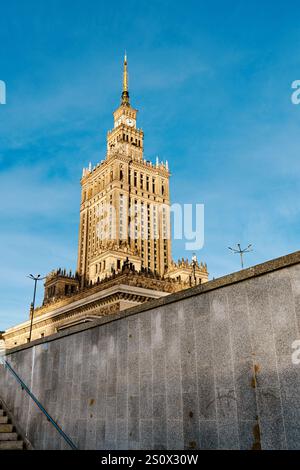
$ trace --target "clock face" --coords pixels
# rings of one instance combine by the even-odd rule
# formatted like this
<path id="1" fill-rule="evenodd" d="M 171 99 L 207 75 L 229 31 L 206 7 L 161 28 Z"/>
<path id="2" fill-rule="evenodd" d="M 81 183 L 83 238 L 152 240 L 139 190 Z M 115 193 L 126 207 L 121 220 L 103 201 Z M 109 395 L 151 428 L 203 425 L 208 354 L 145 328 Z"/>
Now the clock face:
<path id="1" fill-rule="evenodd" d="M 127 125 L 132 127 L 133 125 L 134 127 L 134 120 L 133 120 L 129 118 L 128 119 L 127 117 L 126 122 Z"/>

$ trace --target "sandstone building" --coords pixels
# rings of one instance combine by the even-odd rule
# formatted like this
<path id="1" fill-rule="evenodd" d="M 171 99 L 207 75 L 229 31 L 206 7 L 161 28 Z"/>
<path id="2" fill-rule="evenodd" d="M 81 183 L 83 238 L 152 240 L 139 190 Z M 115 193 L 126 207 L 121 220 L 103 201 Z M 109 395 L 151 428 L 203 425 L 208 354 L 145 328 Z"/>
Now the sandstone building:
<path id="1" fill-rule="evenodd" d="M 144 158 L 144 133 L 137 125 L 137 110 L 131 106 L 128 85 L 127 59 L 125 55 L 123 75 L 123 86 L 120 106 L 113 112 L 114 126 L 107 134 L 107 149 L 106 158 L 94 167 L 84 168 L 81 181 L 82 194 L 80 212 L 77 272 L 73 274 L 60 269 L 52 272 L 46 277 L 44 301 L 42 306 L 34 311 L 32 339 L 40 338 L 83 322 L 90 321 L 100 316 L 118 312 L 126 308 L 208 281 L 207 265 L 194 260 L 192 264 L 185 260 L 174 263 L 171 256 L 169 170 L 167 162 L 163 163 L 158 158 L 154 164 Z M 7 348 L 27 342 L 29 336 L 30 320 L 6 331 L 3 335 Z"/>

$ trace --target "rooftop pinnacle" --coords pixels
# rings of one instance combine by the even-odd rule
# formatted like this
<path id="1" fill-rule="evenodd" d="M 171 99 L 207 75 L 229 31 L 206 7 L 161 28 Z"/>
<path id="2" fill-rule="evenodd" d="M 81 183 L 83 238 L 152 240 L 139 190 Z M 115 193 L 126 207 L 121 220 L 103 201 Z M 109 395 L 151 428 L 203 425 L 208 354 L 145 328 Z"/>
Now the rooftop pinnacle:
<path id="1" fill-rule="evenodd" d="M 122 97 L 121 104 L 126 106 L 130 106 L 129 97 L 128 84 L 128 80 L 127 61 L 127 56 L 125 51 L 124 60 L 123 79 L 123 84 Z"/>

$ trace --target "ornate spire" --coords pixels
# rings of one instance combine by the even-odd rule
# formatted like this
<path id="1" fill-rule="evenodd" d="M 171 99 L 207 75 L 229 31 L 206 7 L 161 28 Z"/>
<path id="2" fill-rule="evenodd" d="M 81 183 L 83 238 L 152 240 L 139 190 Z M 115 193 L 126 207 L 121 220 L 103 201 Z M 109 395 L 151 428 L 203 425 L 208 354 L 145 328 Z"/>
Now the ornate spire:
<path id="1" fill-rule="evenodd" d="M 124 64 L 123 81 L 123 93 L 124 91 L 128 92 L 128 81 L 127 64 L 127 55 L 125 51 L 124 60 Z"/>
<path id="2" fill-rule="evenodd" d="M 126 106 L 130 106 L 129 98 L 128 83 L 127 61 L 127 55 L 125 51 L 124 60 L 123 81 L 123 87 L 121 104 Z"/>

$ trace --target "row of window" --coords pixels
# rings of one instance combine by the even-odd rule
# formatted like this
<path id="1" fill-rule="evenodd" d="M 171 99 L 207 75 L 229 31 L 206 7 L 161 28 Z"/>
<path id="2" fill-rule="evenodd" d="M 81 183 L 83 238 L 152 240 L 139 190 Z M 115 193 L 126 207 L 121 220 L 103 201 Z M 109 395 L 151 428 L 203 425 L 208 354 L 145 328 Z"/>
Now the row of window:
<path id="1" fill-rule="evenodd" d="M 132 144 L 138 146 L 136 147 L 141 147 L 142 145 L 142 141 L 139 139 L 133 137 L 128 134 L 123 133 L 122 136 L 120 134 L 117 138 L 118 141 L 128 142 Z"/>
<path id="2" fill-rule="evenodd" d="M 105 271 L 106 267 L 106 262 L 105 260 L 101 262 L 96 264 L 95 267 L 96 274 L 101 272 L 104 271 Z"/>
<path id="3" fill-rule="evenodd" d="M 163 196 L 164 196 L 166 191 L 165 188 L 165 184 L 166 183 L 162 182 L 160 187 L 160 191 L 158 191 L 157 190 L 157 185 L 156 178 L 152 177 L 152 178 L 147 175 L 146 176 L 142 173 L 137 174 L 139 173 L 135 170 L 133 173 L 133 186 L 142 190 L 146 190 L 148 192 L 153 192 L 151 193 L 156 194 L 159 192 Z M 128 180 L 132 185 L 132 172 L 129 168 L 128 173 Z M 123 171 L 121 169 L 120 171 L 120 180 L 122 180 L 123 176 Z M 122 179 L 121 176 L 121 171 L 122 171 Z"/>
<path id="4" fill-rule="evenodd" d="M 109 145 L 112 147 L 113 147 L 119 142 L 127 142 L 138 147 L 142 147 L 142 140 L 126 133 L 118 133 L 116 137 L 112 140 L 109 141 Z"/>
<path id="5" fill-rule="evenodd" d="M 151 177 L 142 173 L 136 171 L 132 172 L 130 168 L 128 171 L 128 180 L 135 188 L 143 190 L 164 196 L 166 193 L 166 186 L 164 181 L 162 181 L 159 188 L 157 188 L 157 182 L 155 177 Z M 94 186 L 83 192 L 82 197 L 82 202 L 85 202 L 86 198 L 90 199 L 93 195 L 98 193 L 106 188 L 108 183 L 105 175 L 103 175 Z M 121 164 L 119 171 L 119 180 L 124 182 L 124 170 Z M 114 178 L 114 174 L 112 170 L 109 175 L 109 182 L 113 182 Z"/>

